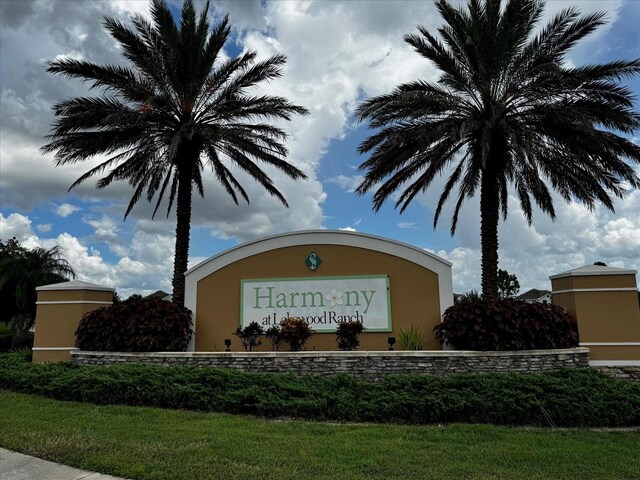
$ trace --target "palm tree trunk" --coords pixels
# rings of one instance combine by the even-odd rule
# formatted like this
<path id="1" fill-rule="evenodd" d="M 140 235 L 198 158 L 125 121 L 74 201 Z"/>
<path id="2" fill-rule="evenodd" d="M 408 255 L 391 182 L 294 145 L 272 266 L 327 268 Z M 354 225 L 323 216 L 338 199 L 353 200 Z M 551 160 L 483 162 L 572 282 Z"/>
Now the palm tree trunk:
<path id="1" fill-rule="evenodd" d="M 481 239 L 482 261 L 482 287 L 483 299 L 491 301 L 498 298 L 498 230 L 499 210 L 498 187 L 495 176 L 485 169 L 482 175 L 480 206 L 481 214 Z"/>
<path id="2" fill-rule="evenodd" d="M 177 222 L 173 282 L 173 288 L 172 301 L 177 304 L 183 306 L 185 298 L 185 273 L 187 269 L 190 237 L 190 227 L 192 192 L 192 176 L 191 167 L 192 163 L 188 162 L 179 172 L 178 187 L 176 209 Z"/>

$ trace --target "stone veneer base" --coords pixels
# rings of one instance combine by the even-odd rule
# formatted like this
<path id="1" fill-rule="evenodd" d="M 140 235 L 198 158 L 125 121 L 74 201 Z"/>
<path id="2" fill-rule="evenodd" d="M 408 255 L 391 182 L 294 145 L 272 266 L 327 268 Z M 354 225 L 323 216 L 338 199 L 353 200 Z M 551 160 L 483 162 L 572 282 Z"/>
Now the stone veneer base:
<path id="1" fill-rule="evenodd" d="M 376 381 L 387 375 L 398 374 L 435 374 L 439 375 L 458 373 L 540 373 L 553 370 L 571 368 L 585 368 L 589 366 L 589 348 L 580 347 L 571 349 L 494 352 L 468 351 L 351 351 L 251 352 L 140 352 L 133 353 L 108 352 L 71 351 L 72 362 L 84 365 L 145 364 L 164 366 L 180 365 L 232 369 L 248 372 L 277 373 L 290 373 L 298 375 L 334 375 L 340 373 L 350 374 L 364 379 Z"/>

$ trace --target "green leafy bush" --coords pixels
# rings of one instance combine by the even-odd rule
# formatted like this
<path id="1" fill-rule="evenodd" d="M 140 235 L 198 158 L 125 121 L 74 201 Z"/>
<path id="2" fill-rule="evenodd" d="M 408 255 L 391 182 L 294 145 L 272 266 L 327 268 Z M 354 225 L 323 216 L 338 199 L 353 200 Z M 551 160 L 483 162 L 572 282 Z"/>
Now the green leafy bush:
<path id="1" fill-rule="evenodd" d="M 288 343 L 291 351 L 300 351 L 306 342 L 307 342 L 314 332 L 308 324 L 303 318 L 293 317 L 284 318 L 280 323 L 280 335 L 283 341 Z"/>
<path id="2" fill-rule="evenodd" d="M 262 344 L 261 336 L 264 335 L 264 329 L 255 321 L 250 323 L 245 328 L 238 327 L 233 334 L 239 338 L 242 346 L 244 347 L 246 351 L 252 351 L 256 348 Z"/>
<path id="3" fill-rule="evenodd" d="M 336 330 L 336 341 L 340 350 L 350 351 L 357 349 L 360 343 L 359 337 L 365 330 L 363 323 L 360 321 L 346 321 L 339 324 Z"/>
<path id="4" fill-rule="evenodd" d="M 175 366 L 170 368 L 146 365 L 116 365 L 108 367 L 91 367 L 65 363 L 31 364 L 24 354 L 0 354 L 0 388 L 63 400 L 90 402 L 98 404 L 119 404 L 281 417 L 355 422 L 430 423 L 488 423 L 508 425 L 550 425 L 549 420 L 561 427 L 607 427 L 640 426 L 640 383 L 610 377 L 589 368 L 534 375 L 526 374 L 473 374 L 442 376 L 402 375 L 389 376 L 377 384 L 345 375 L 325 377 L 251 373 L 205 368 Z"/>
<path id="5" fill-rule="evenodd" d="M 577 347 L 579 343 L 578 329 L 574 320 L 560 307 L 556 305 L 539 303 L 528 303 L 511 299 L 500 299 L 493 301 L 476 300 L 458 303 L 446 310 L 442 323 L 434 328 L 438 340 L 442 343 L 448 343 L 458 350 L 518 350 L 568 348 Z"/>
<path id="6" fill-rule="evenodd" d="M 406 330 L 401 328 L 398 335 L 398 340 L 400 347 L 404 350 L 422 350 L 423 347 L 422 336 L 419 328 L 413 324 L 412 324 L 409 330 Z"/>
<path id="7" fill-rule="evenodd" d="M 185 351 L 192 336 L 191 323 L 191 313 L 187 308 L 168 302 L 157 299 L 143 301 L 125 302 L 89 312 L 83 316 L 76 331 L 76 347 L 82 350 L 103 351 Z"/>

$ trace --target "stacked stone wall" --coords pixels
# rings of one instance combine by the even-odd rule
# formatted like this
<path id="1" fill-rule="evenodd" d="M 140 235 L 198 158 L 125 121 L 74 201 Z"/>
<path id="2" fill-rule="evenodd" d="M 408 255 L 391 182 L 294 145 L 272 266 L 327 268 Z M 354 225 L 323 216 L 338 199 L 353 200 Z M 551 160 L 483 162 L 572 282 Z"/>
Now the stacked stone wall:
<path id="1" fill-rule="evenodd" d="M 145 364 L 164 366 L 181 365 L 233 369 L 248 372 L 279 373 L 290 373 L 298 375 L 331 375 L 345 373 L 369 380 L 377 381 L 388 375 L 399 374 L 420 374 L 441 375 L 457 373 L 535 373 L 568 368 L 585 368 L 589 366 L 587 348 L 506 352 L 428 351 L 363 351 L 347 352 L 325 351 L 283 352 L 183 352 L 140 353 L 73 351 L 71 355 L 74 362 L 82 365 Z"/>
<path id="2" fill-rule="evenodd" d="M 602 366 L 600 367 L 593 367 L 605 374 L 613 376 L 617 378 L 632 380 L 640 382 L 640 366 L 625 366 L 621 367 L 611 366 Z"/>

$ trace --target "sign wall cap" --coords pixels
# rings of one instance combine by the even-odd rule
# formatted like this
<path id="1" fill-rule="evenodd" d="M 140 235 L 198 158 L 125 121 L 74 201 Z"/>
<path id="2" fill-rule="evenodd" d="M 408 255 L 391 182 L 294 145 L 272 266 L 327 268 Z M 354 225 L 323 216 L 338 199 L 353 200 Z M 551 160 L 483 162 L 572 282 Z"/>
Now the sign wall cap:
<path id="1" fill-rule="evenodd" d="M 75 281 L 71 281 L 53 284 L 41 286 L 36 288 L 36 291 L 49 291 L 72 290 L 85 290 L 104 291 L 113 292 L 115 288 L 100 285 L 78 280 L 73 280 Z"/>
<path id="2" fill-rule="evenodd" d="M 612 267 L 597 265 L 587 265 L 553 275 L 549 277 L 551 280 L 561 278 L 579 276 L 595 276 L 618 275 L 635 275 L 638 270 Z"/>

